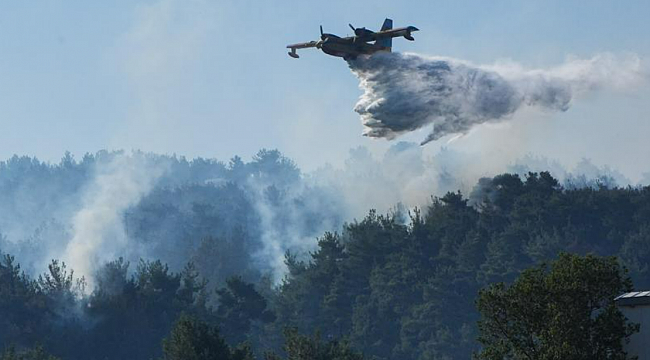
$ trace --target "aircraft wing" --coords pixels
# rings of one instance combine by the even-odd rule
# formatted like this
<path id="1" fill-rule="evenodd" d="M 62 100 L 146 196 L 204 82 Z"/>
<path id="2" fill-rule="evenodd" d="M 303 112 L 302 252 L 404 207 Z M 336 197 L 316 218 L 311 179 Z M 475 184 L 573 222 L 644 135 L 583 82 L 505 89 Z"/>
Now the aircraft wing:
<path id="1" fill-rule="evenodd" d="M 417 27 L 410 26 L 407 27 L 392 29 L 381 31 L 374 34 L 375 39 L 387 38 L 400 37 L 404 37 L 410 40 L 412 39 L 411 32 L 418 31 Z"/>
<path id="2" fill-rule="evenodd" d="M 288 48 L 292 50 L 287 54 L 293 58 L 299 58 L 299 56 L 296 51 L 298 49 L 310 48 L 317 47 L 318 41 L 310 41 L 310 42 L 287 45 L 287 49 Z"/>
<path id="3" fill-rule="evenodd" d="M 292 49 L 299 49 L 316 47 L 317 41 L 309 41 L 311 42 L 299 43 L 295 44 L 287 45 L 287 48 Z"/>

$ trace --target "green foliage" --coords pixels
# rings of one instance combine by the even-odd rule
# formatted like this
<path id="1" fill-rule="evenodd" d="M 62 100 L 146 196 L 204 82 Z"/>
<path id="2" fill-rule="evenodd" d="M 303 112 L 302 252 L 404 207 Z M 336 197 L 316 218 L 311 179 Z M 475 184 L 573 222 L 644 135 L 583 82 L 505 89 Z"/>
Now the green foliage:
<path id="1" fill-rule="evenodd" d="M 97 287 L 88 300 L 87 314 L 93 318 L 102 320 L 94 324 L 89 336 L 89 351 L 100 353 L 109 358 L 132 358 L 145 359 L 160 355 L 160 340 L 168 333 L 177 317 L 183 312 L 209 320 L 212 316 L 207 304 L 205 288 L 207 283 L 201 280 L 192 263 L 188 264 L 181 273 L 170 272 L 168 266 L 159 261 L 141 261 L 132 276 L 128 277 L 129 262 L 119 259 L 105 265 L 97 274 Z"/>
<path id="2" fill-rule="evenodd" d="M 57 300 L 56 301 L 73 304 L 76 298 L 84 294 L 85 288 L 85 279 L 83 278 L 75 279 L 73 270 L 68 271 L 66 264 L 57 260 L 53 260 L 48 266 L 49 271 L 39 276 L 38 283 L 40 286 L 40 290 L 47 296 Z"/>
<path id="3" fill-rule="evenodd" d="M 283 349 L 286 354 L 286 360 L 363 360 L 364 358 L 361 353 L 357 352 L 352 349 L 347 341 L 339 341 L 335 340 L 324 342 L 321 338 L 318 332 L 313 337 L 302 335 L 295 329 L 289 328 L 284 331 L 285 339 L 285 344 Z M 268 360 L 282 360 L 282 357 L 272 353 L 269 353 L 264 357 Z"/>
<path id="4" fill-rule="evenodd" d="M 280 288 L 276 304 L 278 319 L 272 331 L 278 332 L 281 326 L 295 327 L 303 334 L 317 329 L 332 338 L 348 337 L 353 345 L 366 355 L 379 359 L 464 359 L 480 349 L 477 343 L 479 317 L 474 301 L 479 290 L 495 282 L 511 283 L 526 269 L 540 262 L 554 260 L 560 250 L 577 254 L 620 255 L 620 262 L 631 269 L 631 276 L 642 290 L 650 286 L 647 275 L 650 253 L 647 248 L 647 218 L 650 214 L 650 188 L 608 188 L 604 187 L 564 189 L 547 173 L 529 173 L 523 181 L 519 176 L 508 174 L 481 180 L 472 194 L 473 204 L 458 193 L 449 193 L 441 198 L 435 198 L 425 211 L 413 211 L 410 225 L 405 225 L 398 217 L 370 212 L 365 219 L 346 225 L 341 234 L 326 234 L 319 242 L 319 246 L 308 263 L 290 255 L 287 260 L 290 273 Z M 610 295 L 624 289 L 609 288 Z"/>
<path id="5" fill-rule="evenodd" d="M 256 291 L 253 284 L 244 282 L 240 277 L 234 277 L 226 280 L 226 287 L 216 290 L 218 297 L 219 305 L 217 311 L 217 316 L 223 329 L 227 330 L 227 338 L 230 343 L 240 343 L 245 340 L 251 328 L 253 322 L 269 323 L 275 320 L 275 315 L 267 307 L 267 300 Z"/>
<path id="6" fill-rule="evenodd" d="M 46 299 L 40 290 L 37 282 L 31 280 L 23 273 L 13 257 L 9 255 L 3 255 L 0 259 L 0 346 L 5 346 L 11 343 L 30 343 L 36 340 L 34 332 L 42 329 L 42 318 L 46 310 Z"/>
<path id="7" fill-rule="evenodd" d="M 250 164 L 235 158 L 230 165 L 174 159 L 170 164 L 194 184 L 178 186 L 178 178 L 161 178 L 162 185 L 126 213 L 124 221 L 128 236 L 152 249 L 151 255 L 175 254 L 161 261 L 141 261 L 134 268 L 122 258 L 104 265 L 94 274 L 95 288 L 90 295 L 83 293 L 84 282 L 58 261 L 52 262 L 46 274 L 31 279 L 10 255 L 0 257 L 0 349 L 14 343 L 21 349 L 41 342 L 47 351 L 66 359 L 148 359 L 162 357 L 161 339 L 168 335 L 182 312 L 208 327 L 185 323 L 178 331 L 178 350 L 193 344 L 189 335 L 198 332 L 213 340 L 218 327 L 230 347 L 247 340 L 256 355 L 268 350 L 282 354 L 282 330 L 287 327 L 296 329 L 288 338 L 286 355 L 300 356 L 302 350 L 326 356 L 358 356 L 353 352 L 327 350 L 330 343 L 353 347 L 374 360 L 466 359 L 479 349 L 475 298 L 480 289 L 501 281 L 504 293 L 517 278 L 545 279 L 547 272 L 523 271 L 538 263 L 555 259 L 559 251 L 576 254 L 617 255 L 639 289 L 650 289 L 650 251 L 649 244 L 650 188 L 593 187 L 564 189 L 548 173 L 530 174 L 524 178 L 509 174 L 481 180 L 468 199 L 458 192 L 433 199 L 429 207 L 406 214 L 369 212 L 366 217 L 345 225 L 339 233 L 327 233 L 318 239 L 318 245 L 311 254 L 286 253 L 287 275 L 279 285 L 273 284 L 252 265 L 251 256 L 258 248 L 262 229 L 257 225 L 253 203 L 241 186 L 262 183 L 255 198 L 274 210 L 273 222 L 280 237 L 293 231 L 291 217 L 299 212 L 308 225 L 330 223 L 328 204 L 317 197 L 287 198 L 300 175 L 294 164 L 272 151 L 261 152 Z M 0 203 L 12 191 L 26 191 L 16 183 L 25 168 L 31 179 L 64 171 L 26 159 L 16 158 L 9 165 L 0 163 Z M 79 172 L 68 183 L 77 188 L 94 157 L 76 165 L 69 159 L 59 165 Z M 601 313 L 613 322 L 606 324 L 581 323 L 608 332 L 617 322 L 604 304 Z M 231 349 L 233 356 L 250 356 L 248 349 Z M 298 334 L 312 334 L 318 329 L 326 341 Z M 552 281 L 559 287 L 570 281 L 559 277 Z M 46 203 L 26 207 L 35 214 Z M 580 275 L 577 264 L 569 273 Z M 567 293 L 565 302 L 578 301 Z M 619 290 L 608 286 L 608 296 Z M 588 317 L 573 318 L 565 315 L 578 323 Z M 25 266 L 40 268 L 43 264 L 29 264 Z M 224 178 L 218 185 L 208 182 Z M 318 202 L 321 212 L 312 210 Z M 565 325 L 557 318 L 557 328 Z"/>
<path id="8" fill-rule="evenodd" d="M 526 359 L 530 360 L 559 359 L 593 360 L 604 359 L 625 359 L 627 354 L 621 349 L 625 339 L 638 330 L 638 325 L 626 323 L 625 318 L 612 300 L 617 296 L 632 289 L 632 283 L 614 257 L 602 258 L 591 255 L 584 257 L 563 253 L 549 268 L 544 265 L 524 270 L 510 287 L 500 282 L 480 291 L 476 305 L 482 316 L 479 322 L 479 340 L 484 346 L 477 357 L 481 359 Z"/>
<path id="9" fill-rule="evenodd" d="M 220 337 L 219 332 L 216 327 L 211 327 L 207 324 L 189 316 L 182 314 L 175 324 L 168 338 L 163 340 L 163 344 L 164 360 L 253 360 L 252 355 L 246 347 L 242 347 L 234 350 L 227 345 L 224 339 Z"/>
<path id="10" fill-rule="evenodd" d="M 0 360 L 59 360 L 56 357 L 49 355 L 45 352 L 41 346 L 38 347 L 17 352 L 14 347 L 10 347 L 6 350 L 0 354 Z"/>

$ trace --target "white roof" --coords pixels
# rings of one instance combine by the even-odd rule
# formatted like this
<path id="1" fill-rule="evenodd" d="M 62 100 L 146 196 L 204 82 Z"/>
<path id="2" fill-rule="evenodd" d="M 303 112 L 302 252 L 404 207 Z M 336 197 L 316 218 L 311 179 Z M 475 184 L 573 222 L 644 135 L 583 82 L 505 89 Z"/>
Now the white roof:
<path id="1" fill-rule="evenodd" d="M 637 292 L 630 292 L 623 294 L 619 296 L 614 299 L 618 306 L 624 306 L 649 305 L 650 305 L 650 291 L 641 291 Z"/>

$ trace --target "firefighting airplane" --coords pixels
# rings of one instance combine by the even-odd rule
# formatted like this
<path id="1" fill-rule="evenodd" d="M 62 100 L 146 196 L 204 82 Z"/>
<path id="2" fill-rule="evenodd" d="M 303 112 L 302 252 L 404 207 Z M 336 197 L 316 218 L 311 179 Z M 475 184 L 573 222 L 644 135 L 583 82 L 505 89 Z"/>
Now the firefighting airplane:
<path id="1" fill-rule="evenodd" d="M 360 55 L 369 55 L 378 52 L 390 52 L 392 47 L 392 38 L 397 37 L 403 37 L 410 41 L 415 41 L 411 33 L 420 30 L 413 26 L 393 29 L 393 20 L 386 18 L 379 32 L 372 31 L 365 28 L 355 28 L 351 23 L 350 26 L 356 35 L 342 38 L 333 34 L 324 33 L 321 25 L 320 30 L 321 36 L 319 41 L 312 41 L 304 43 L 293 44 L 286 47 L 292 50 L 287 54 L 294 58 L 300 58 L 295 50 L 306 48 L 316 48 L 320 49 L 325 53 L 337 57 L 341 57 L 345 60 L 354 60 Z"/>

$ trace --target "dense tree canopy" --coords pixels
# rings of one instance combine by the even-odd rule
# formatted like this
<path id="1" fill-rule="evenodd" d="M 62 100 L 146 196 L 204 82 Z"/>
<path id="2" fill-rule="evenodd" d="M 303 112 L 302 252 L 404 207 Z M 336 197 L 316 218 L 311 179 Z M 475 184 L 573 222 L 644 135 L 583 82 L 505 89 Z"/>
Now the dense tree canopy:
<path id="1" fill-rule="evenodd" d="M 363 360 L 364 358 L 362 354 L 352 349 L 347 341 L 340 341 L 336 340 L 326 341 L 322 341 L 319 332 L 312 336 L 302 335 L 295 329 L 289 328 L 284 331 L 285 343 L 283 350 L 286 355 L 285 360 Z M 283 358 L 273 353 L 266 353 L 265 360 L 282 360 Z"/>
<path id="2" fill-rule="evenodd" d="M 242 341 L 249 342 L 253 354 L 259 358 L 268 350 L 288 359 L 306 348 L 343 359 L 357 359 L 360 351 L 366 358 L 384 360 L 466 359 L 480 350 L 478 321 L 481 317 L 475 306 L 476 294 L 517 289 L 516 278 L 532 279 L 524 284 L 556 284 L 558 288 L 542 290 L 554 295 L 567 280 L 538 270 L 521 271 L 556 258 L 560 251 L 579 255 L 594 254 L 586 259 L 599 270 L 597 256 L 617 256 L 619 264 L 628 268 L 636 289 L 650 289 L 649 265 L 650 261 L 650 188 L 564 187 L 547 173 L 532 173 L 523 178 L 509 173 L 481 181 L 468 198 L 455 191 L 433 200 L 428 208 L 385 214 L 370 211 L 367 216 L 342 227 L 341 231 L 322 234 L 312 253 L 288 252 L 286 259 L 288 274 L 276 285 L 257 267 L 253 249 L 260 246 L 262 229 L 247 220 L 259 215 L 235 179 L 263 182 L 264 206 L 273 207 L 282 215 L 272 218 L 276 236 L 291 236 L 290 213 L 281 212 L 290 201 L 305 209 L 306 198 L 286 197 L 290 182 L 274 185 L 269 165 L 284 168 L 283 182 L 300 176 L 294 166 L 271 153 L 262 153 L 252 166 L 234 158 L 230 165 L 197 163 L 190 165 L 206 170 L 202 179 L 224 171 L 229 181 L 156 189 L 125 215 L 126 228 L 140 246 L 156 249 L 165 245 L 179 256 L 171 262 L 150 259 L 137 262 L 119 258 L 102 266 L 94 276 L 94 289 L 84 289 L 84 282 L 62 263 L 54 260 L 40 277 L 25 274 L 15 258 L 4 254 L 0 261 L 0 350 L 15 344 L 16 349 L 32 348 L 40 343 L 47 352 L 63 359 L 150 359 L 165 356 L 160 341 L 179 338 L 179 350 L 187 346 L 188 335 L 198 331 L 208 339 L 222 338 L 232 350 Z M 628 290 L 630 283 L 617 287 L 612 276 L 615 262 L 609 258 L 602 267 L 603 291 L 592 298 L 601 301 L 604 312 L 616 291 Z M 198 322 L 183 320 L 175 336 L 172 327 L 182 312 Z M 8 178 L 2 178 L 2 186 L 23 189 Z M 311 225 L 325 220 L 310 212 Z M 285 340 L 281 334 L 287 328 L 296 330 Z M 5 254 L 14 249 L 4 241 L 1 250 Z M 29 162 L 23 165 L 35 169 L 41 168 Z M 579 277 L 579 270 L 566 272 Z M 157 242 L 164 235 L 170 241 Z M 190 167 L 179 160 L 179 167 Z M 319 330 L 321 337 L 310 337 Z"/>
<path id="3" fill-rule="evenodd" d="M 17 351 L 12 346 L 1 353 L 0 354 L 0 360 L 59 360 L 59 359 L 45 353 L 42 347 L 37 347 L 33 349 L 26 349 L 21 351 Z"/>
<path id="4" fill-rule="evenodd" d="M 650 243 L 646 230 L 650 200 L 650 188 L 615 188 L 597 187 L 565 189 L 547 173 L 530 174 L 523 180 L 516 175 L 506 174 L 482 181 L 468 200 L 456 192 L 434 200 L 428 210 L 411 212 L 411 222 L 405 223 L 401 214 L 379 215 L 372 211 L 365 219 L 347 225 L 341 234 L 327 234 L 320 239 L 318 248 L 306 263 L 291 256 L 287 258 L 290 271 L 275 300 L 279 324 L 288 324 L 305 332 L 318 327 L 327 336 L 348 336 L 352 344 L 369 356 L 381 359 L 445 359 L 468 358 L 479 349 L 477 321 L 479 316 L 474 303 L 478 290 L 498 282 L 512 283 L 523 270 L 541 262 L 554 259 L 560 251 L 583 255 L 589 253 L 601 256 L 619 255 L 620 263 L 630 268 L 630 275 L 638 288 L 645 289 L 650 285 L 646 272 L 650 260 L 641 244 Z M 608 297 L 626 288 L 610 288 Z"/>
<path id="5" fill-rule="evenodd" d="M 632 283 L 614 257 L 600 258 L 590 255 L 583 257 L 564 253 L 548 267 L 544 265 L 524 270 L 511 286 L 501 283 L 493 284 L 479 293 L 477 304 L 481 317 L 479 324 L 480 333 L 479 340 L 484 346 L 479 355 L 479 359 L 526 359 L 531 360 L 576 359 L 592 360 L 603 359 L 625 359 L 626 355 L 622 348 L 626 338 L 638 330 L 638 324 L 626 323 L 625 318 L 613 302 L 615 297 L 632 289 Z"/>
<path id="6" fill-rule="evenodd" d="M 232 349 L 219 334 L 218 328 L 211 327 L 207 324 L 183 314 L 176 322 L 169 336 L 163 340 L 163 349 L 164 353 L 163 360 L 252 360 L 254 355 L 245 347 L 236 349 Z"/>
<path id="7" fill-rule="evenodd" d="M 255 289 L 253 284 L 247 283 L 237 276 L 226 280 L 226 287 L 216 290 L 219 304 L 216 313 L 221 327 L 226 330 L 226 338 L 231 343 L 241 343 L 247 340 L 247 336 L 250 332 L 251 328 L 253 322 L 269 323 L 275 320 L 275 314 L 267 308 L 267 300 Z"/>

